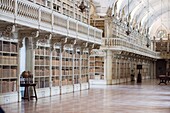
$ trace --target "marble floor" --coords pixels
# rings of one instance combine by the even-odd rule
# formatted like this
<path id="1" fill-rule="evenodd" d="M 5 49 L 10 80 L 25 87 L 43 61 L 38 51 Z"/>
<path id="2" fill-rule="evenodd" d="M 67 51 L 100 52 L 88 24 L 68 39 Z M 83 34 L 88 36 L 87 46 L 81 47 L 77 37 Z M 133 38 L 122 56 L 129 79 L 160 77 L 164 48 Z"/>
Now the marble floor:
<path id="1" fill-rule="evenodd" d="M 54 97 L 41 98 L 36 102 L 35 100 L 27 101 L 26 100 L 19 103 L 15 103 L 3 105 L 2 106 L 6 113 L 170 113 L 170 83 L 167 84 L 169 85 L 163 85 L 165 84 L 158 85 L 159 81 L 155 80 L 144 80 L 146 81 L 142 81 L 142 84 L 130 83 L 115 85 L 103 86 L 99 85 L 95 86 L 91 86 L 91 88 L 92 89 L 68 94 L 53 96 Z"/>

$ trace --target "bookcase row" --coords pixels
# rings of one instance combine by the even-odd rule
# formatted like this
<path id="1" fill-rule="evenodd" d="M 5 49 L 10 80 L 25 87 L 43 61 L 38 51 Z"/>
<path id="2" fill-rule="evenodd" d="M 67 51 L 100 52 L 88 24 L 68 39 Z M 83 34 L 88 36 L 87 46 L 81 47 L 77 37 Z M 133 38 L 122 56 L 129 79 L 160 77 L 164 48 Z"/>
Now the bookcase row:
<path id="1" fill-rule="evenodd" d="M 35 59 L 35 65 L 50 65 L 50 59 L 48 58 L 43 58 L 39 59 Z"/>
<path id="2" fill-rule="evenodd" d="M 94 53 L 96 52 L 91 52 L 93 53 L 91 57 L 90 55 L 90 71 L 89 69 L 90 73 L 90 79 L 98 79 L 96 80 L 104 79 L 104 54 L 102 55 L 98 55 Z"/>
<path id="3" fill-rule="evenodd" d="M 75 76 L 73 80 L 72 76 L 63 76 L 61 81 L 61 85 L 60 82 L 60 78 L 58 77 L 52 77 L 52 86 L 57 86 L 62 85 L 62 86 L 66 85 L 70 85 L 80 83 L 80 77 L 79 76 Z M 50 78 L 49 77 L 45 77 L 43 78 L 35 78 L 35 83 L 37 84 L 36 87 L 37 88 L 43 88 L 51 86 L 50 85 Z M 85 75 L 81 77 L 81 83 L 87 83 L 88 81 L 88 76 Z"/>
<path id="4" fill-rule="evenodd" d="M 72 75 L 73 73 L 73 71 L 71 70 L 62 70 L 62 75 Z M 60 75 L 60 70 L 56 68 L 57 69 L 53 68 L 52 71 L 52 75 Z M 74 69 L 74 75 L 79 75 L 80 74 L 80 70 L 78 69 Z M 88 73 L 88 69 L 82 69 L 81 72 L 81 74 L 87 74 Z"/>
<path id="5" fill-rule="evenodd" d="M 0 80 L 0 93 L 14 92 L 17 91 L 16 81 L 10 80 L 6 81 Z"/>
<path id="6" fill-rule="evenodd" d="M 47 48 L 43 47 L 43 48 L 40 47 L 35 50 L 35 55 L 50 55 L 50 51 L 49 48 Z"/>
<path id="7" fill-rule="evenodd" d="M 14 43 L 6 41 L 0 41 L 0 51 L 9 52 L 17 52 L 17 43 Z"/>
<path id="8" fill-rule="evenodd" d="M 50 76 L 50 69 L 49 68 L 45 68 L 39 69 L 40 68 L 35 68 L 35 76 Z"/>
<path id="9" fill-rule="evenodd" d="M 17 68 L 15 67 L 10 68 L 8 67 L 0 67 L 0 78 L 4 78 L 17 77 Z"/>
<path id="10" fill-rule="evenodd" d="M 12 64 L 10 65 L 16 65 L 17 63 L 17 56 L 0 56 L 0 64 L 10 64 L 8 65 Z"/>

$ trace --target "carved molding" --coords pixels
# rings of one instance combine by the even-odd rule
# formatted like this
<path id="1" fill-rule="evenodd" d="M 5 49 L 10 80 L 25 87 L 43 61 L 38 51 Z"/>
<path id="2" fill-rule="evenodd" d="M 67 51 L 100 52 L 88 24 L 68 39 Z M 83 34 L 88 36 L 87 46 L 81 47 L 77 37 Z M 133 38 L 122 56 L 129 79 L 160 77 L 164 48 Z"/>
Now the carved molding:
<path id="1" fill-rule="evenodd" d="M 43 44 L 46 45 L 44 44 L 49 44 L 50 39 L 51 41 L 52 35 L 51 33 L 41 33 L 37 32 L 39 33 L 35 33 L 33 37 L 33 47 L 34 49 L 37 48 L 37 44 L 40 43 L 43 45 Z"/>
<path id="2" fill-rule="evenodd" d="M 30 30 L 19 30 L 18 33 L 18 43 L 20 48 L 23 47 L 23 42 L 24 38 L 25 38 L 28 37 L 26 38 L 33 37 L 38 37 L 39 33 L 39 31 L 32 30 L 28 31 Z"/>
<path id="3" fill-rule="evenodd" d="M 4 27 L 1 27 L 0 32 L 0 37 L 2 37 L 2 36 L 6 39 L 16 38 L 14 36 L 15 29 L 15 25 L 8 25 Z"/>

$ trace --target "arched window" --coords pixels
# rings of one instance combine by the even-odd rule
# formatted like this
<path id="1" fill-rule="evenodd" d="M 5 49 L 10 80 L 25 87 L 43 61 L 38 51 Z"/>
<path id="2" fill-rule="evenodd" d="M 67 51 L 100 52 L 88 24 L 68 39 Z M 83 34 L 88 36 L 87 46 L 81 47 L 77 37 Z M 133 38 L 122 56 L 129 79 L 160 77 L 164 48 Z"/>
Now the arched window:
<path id="1" fill-rule="evenodd" d="M 167 38 L 167 34 L 165 30 L 159 30 L 157 34 L 158 39 L 159 38 L 163 38 L 161 39 L 166 38 Z"/>

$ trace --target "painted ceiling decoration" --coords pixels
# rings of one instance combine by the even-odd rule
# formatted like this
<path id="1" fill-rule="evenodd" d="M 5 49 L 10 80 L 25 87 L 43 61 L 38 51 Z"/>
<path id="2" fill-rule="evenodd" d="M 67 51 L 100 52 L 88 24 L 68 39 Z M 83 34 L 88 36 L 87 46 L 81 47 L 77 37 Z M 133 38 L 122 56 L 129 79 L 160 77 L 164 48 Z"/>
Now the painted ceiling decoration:
<path id="1" fill-rule="evenodd" d="M 124 22 L 128 22 L 127 20 L 129 20 L 129 23 L 130 23 L 132 28 L 137 28 L 141 30 L 144 30 L 149 33 L 150 37 L 150 38 L 157 37 L 160 32 L 161 31 L 165 31 L 166 33 L 164 37 L 168 38 L 168 34 L 170 34 L 170 20 L 169 22 L 170 14 L 170 1 L 168 0 L 95 0 L 91 0 L 95 8 L 95 13 L 99 16 L 108 16 L 108 14 L 115 17 L 121 21 Z M 128 11 L 128 7 L 129 6 L 129 13 Z M 129 5 L 128 3 L 128 1 L 129 1 Z M 130 19 L 130 20 L 128 19 L 129 17 Z"/>

